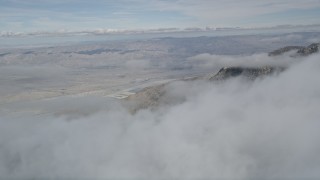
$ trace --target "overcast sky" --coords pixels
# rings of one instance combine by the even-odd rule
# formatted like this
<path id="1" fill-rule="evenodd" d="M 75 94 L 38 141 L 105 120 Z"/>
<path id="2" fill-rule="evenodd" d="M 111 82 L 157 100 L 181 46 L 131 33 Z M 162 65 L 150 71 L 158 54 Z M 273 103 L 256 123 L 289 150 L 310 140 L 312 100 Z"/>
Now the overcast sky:
<path id="1" fill-rule="evenodd" d="M 107 29 L 140 29 L 176 27 L 179 28 L 212 26 L 210 27 L 237 26 L 243 27 L 270 26 L 285 24 L 320 24 L 320 0 L 0 0 L 0 31 L 26 32 L 37 31 L 78 30 L 91 30 L 100 28 Z"/>

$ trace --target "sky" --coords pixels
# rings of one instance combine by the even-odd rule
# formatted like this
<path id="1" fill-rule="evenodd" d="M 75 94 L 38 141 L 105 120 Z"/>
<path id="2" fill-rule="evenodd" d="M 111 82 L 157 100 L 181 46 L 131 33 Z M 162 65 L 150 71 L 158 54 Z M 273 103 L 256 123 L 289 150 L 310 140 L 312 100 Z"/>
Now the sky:
<path id="1" fill-rule="evenodd" d="M 320 24 L 320 0 L 218 0 L 89 0 L 4 0 L 0 0 L 0 32 L 24 32 L 47 31 L 72 31 L 102 29 L 137 29 L 176 28 L 201 27 L 254 27 L 273 26 L 285 24 L 299 25 Z"/>

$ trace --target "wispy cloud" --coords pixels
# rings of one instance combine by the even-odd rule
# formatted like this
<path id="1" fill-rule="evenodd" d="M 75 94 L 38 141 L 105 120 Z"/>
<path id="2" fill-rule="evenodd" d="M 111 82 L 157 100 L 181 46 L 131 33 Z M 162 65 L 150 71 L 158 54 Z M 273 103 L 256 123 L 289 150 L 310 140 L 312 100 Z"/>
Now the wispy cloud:
<path id="1" fill-rule="evenodd" d="M 202 82 L 189 82 L 172 84 L 166 91 L 174 97 L 182 97 L 183 102 L 172 106 L 162 103 L 168 109 L 142 110 L 132 115 L 118 103 L 97 97 L 73 98 L 63 97 L 51 100 L 31 102 L 26 103 L 26 112 L 10 116 L 1 111 L 0 142 L 0 178 L 8 178 L 87 178 L 151 179 L 155 178 L 168 179 L 235 179 L 258 179 L 262 177 L 277 179 L 319 179 L 320 175 L 319 140 L 320 136 L 319 127 L 320 85 L 319 78 L 320 72 L 319 53 L 292 65 L 289 69 L 277 76 L 272 76 L 249 83 L 237 79 L 214 85 Z M 31 113 L 39 109 L 43 112 L 51 112 L 36 116 Z M 23 104 L 9 104 L 12 109 L 19 109 Z"/>
<path id="2" fill-rule="evenodd" d="M 288 24 L 306 24 L 319 23 L 318 18 L 320 14 L 320 0 L 307 0 L 303 1 L 291 0 L 282 0 L 278 1 L 274 0 L 267 1 L 239 0 L 229 0 L 225 1 L 219 0 L 201 0 L 197 1 L 187 0 L 107 0 L 99 0 L 87 1 L 81 0 L 51 1 L 29 0 L 27 1 L 17 0 L 0 1 L 1 30 L 25 31 L 36 30 L 54 30 L 63 27 L 67 29 L 80 29 L 85 27 L 96 28 L 153 28 L 178 26 L 183 27 L 204 26 L 208 25 L 217 26 L 246 26 L 265 25 Z M 16 26 L 12 23 L 22 23 L 22 26 Z M 41 21 L 44 17 L 47 21 Z"/>

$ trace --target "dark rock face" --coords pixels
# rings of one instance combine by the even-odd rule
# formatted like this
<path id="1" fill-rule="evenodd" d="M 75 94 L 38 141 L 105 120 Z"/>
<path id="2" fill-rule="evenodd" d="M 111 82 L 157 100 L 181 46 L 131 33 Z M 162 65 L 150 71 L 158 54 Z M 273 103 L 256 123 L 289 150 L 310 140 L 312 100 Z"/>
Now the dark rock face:
<path id="1" fill-rule="evenodd" d="M 288 47 L 281 48 L 276 50 L 269 53 L 269 56 L 275 56 L 283 54 L 290 51 L 303 49 L 305 47 L 301 46 L 286 46 Z"/>
<path id="2" fill-rule="evenodd" d="M 307 56 L 308 55 L 319 52 L 319 49 L 320 43 L 314 43 L 304 48 L 299 49 L 297 53 L 301 55 Z"/>
<path id="3" fill-rule="evenodd" d="M 242 76 L 247 79 L 253 80 L 259 77 L 262 77 L 273 73 L 280 72 L 284 70 L 284 68 L 280 67 L 272 67 L 266 66 L 264 67 L 225 67 L 219 70 L 219 72 L 215 75 L 209 78 L 210 81 L 225 80 L 229 78 L 240 76 Z"/>
<path id="4" fill-rule="evenodd" d="M 315 53 L 319 52 L 319 49 L 320 43 L 314 43 L 306 47 L 302 46 L 289 46 L 273 51 L 269 53 L 269 56 L 274 56 L 281 55 L 285 53 L 290 51 L 297 50 L 296 55 L 293 56 L 307 56 L 312 54 Z"/>

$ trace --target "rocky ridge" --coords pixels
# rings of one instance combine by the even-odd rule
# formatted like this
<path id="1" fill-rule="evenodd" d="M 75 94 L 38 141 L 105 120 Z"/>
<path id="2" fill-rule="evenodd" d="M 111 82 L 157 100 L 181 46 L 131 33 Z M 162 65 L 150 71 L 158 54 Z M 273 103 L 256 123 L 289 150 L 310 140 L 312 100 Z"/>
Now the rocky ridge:
<path id="1" fill-rule="evenodd" d="M 231 78 L 240 77 L 250 81 L 270 75 L 280 73 L 286 69 L 283 67 L 272 66 L 254 67 L 242 67 L 236 66 L 238 67 L 224 67 L 219 70 L 216 74 L 203 77 L 198 77 L 191 79 L 191 81 L 201 79 L 206 81 L 215 82 L 223 81 L 227 80 Z M 153 86 L 145 88 L 139 92 L 135 94 L 128 97 L 127 99 L 135 104 L 129 109 L 133 113 L 140 109 L 152 108 L 157 107 L 164 98 L 166 94 L 166 88 L 167 84 L 163 84 L 161 85 Z M 288 46 L 274 51 L 269 53 L 269 56 L 276 56 L 281 55 L 286 52 L 294 50 L 297 50 L 296 54 L 300 56 L 307 56 L 317 52 L 319 52 L 319 47 L 320 43 L 315 43 L 306 47 L 300 46 Z M 186 80 L 180 80 L 183 81 L 190 81 L 190 78 Z"/>
<path id="2" fill-rule="evenodd" d="M 218 73 L 208 79 L 211 81 L 224 80 L 234 77 L 241 76 L 247 78 L 245 79 L 253 80 L 259 77 L 261 77 L 274 73 L 283 71 L 285 69 L 282 67 L 277 67 L 266 66 L 262 67 L 224 67 L 218 71 Z"/>
<path id="3" fill-rule="evenodd" d="M 269 53 L 269 56 L 274 56 L 281 55 L 287 52 L 295 50 L 296 51 L 294 55 L 292 56 L 307 56 L 317 52 L 319 52 L 320 43 L 314 43 L 306 47 L 302 46 L 289 46 L 282 48 L 276 50 Z"/>

